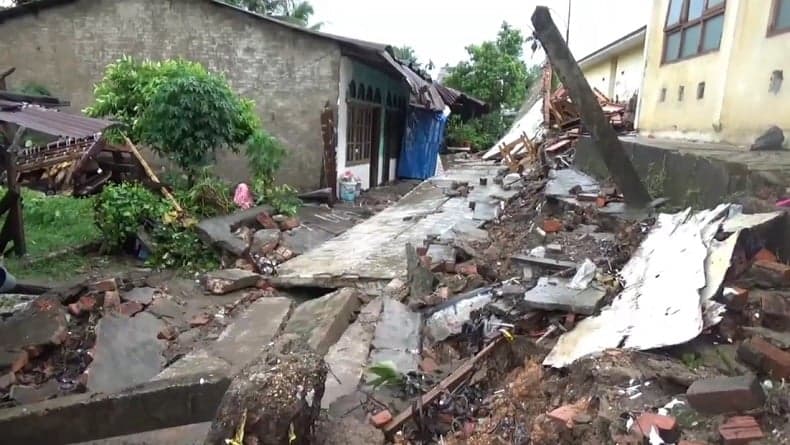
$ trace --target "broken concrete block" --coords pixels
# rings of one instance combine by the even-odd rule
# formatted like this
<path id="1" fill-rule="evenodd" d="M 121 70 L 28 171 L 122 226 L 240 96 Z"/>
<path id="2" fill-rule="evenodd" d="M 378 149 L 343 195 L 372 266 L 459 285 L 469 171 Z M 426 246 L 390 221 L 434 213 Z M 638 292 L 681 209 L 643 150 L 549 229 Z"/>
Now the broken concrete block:
<path id="1" fill-rule="evenodd" d="M 438 271 L 453 272 L 455 268 L 455 251 L 454 246 L 438 244 L 432 244 L 428 247 L 427 254 L 431 259 L 431 271 Z"/>
<path id="2" fill-rule="evenodd" d="M 312 347 L 319 355 L 324 356 L 332 345 L 335 344 L 348 327 L 354 317 L 354 313 L 360 308 L 364 296 L 359 290 L 352 288 L 344 288 L 337 291 L 301 304 L 294 311 L 285 328 L 285 333 L 297 334 L 306 339 L 308 345 Z"/>
<path id="3" fill-rule="evenodd" d="M 353 324 L 349 326 L 336 343 L 330 347 L 324 358 L 334 377 L 328 379 L 325 386 L 325 392 L 322 401 L 322 407 L 327 408 L 338 399 L 354 392 L 360 383 L 367 365 L 376 325 L 381 315 L 384 300 L 380 297 L 375 299 L 363 307 Z"/>
<path id="4" fill-rule="evenodd" d="M 477 264 L 473 261 L 469 261 L 455 265 L 455 273 L 469 276 L 474 275 L 478 275 L 478 271 Z"/>
<path id="5" fill-rule="evenodd" d="M 390 411 L 386 409 L 380 411 L 375 414 L 371 415 L 370 421 L 373 426 L 377 428 L 382 428 L 393 419 L 393 417 Z"/>
<path id="6" fill-rule="evenodd" d="M 271 297 L 258 299 L 237 316 L 224 330 L 216 341 L 207 347 L 211 355 L 220 358 L 232 366 L 233 370 L 239 370 L 257 357 L 263 349 L 277 334 L 281 329 L 292 309 L 293 300 L 283 297 Z"/>
<path id="7" fill-rule="evenodd" d="M 202 277 L 201 282 L 205 289 L 210 292 L 217 295 L 223 295 L 237 290 L 254 287 L 263 276 L 245 270 L 237 269 L 223 269 L 207 273 Z"/>
<path id="8" fill-rule="evenodd" d="M 89 290 L 93 291 L 104 292 L 109 292 L 118 291 L 118 286 L 117 282 L 115 278 L 110 278 L 100 281 L 94 282 L 88 285 Z"/>
<path id="9" fill-rule="evenodd" d="M 751 272 L 761 283 L 776 286 L 781 286 L 790 283 L 790 266 L 774 261 L 756 261 L 752 266 Z"/>
<path id="10" fill-rule="evenodd" d="M 386 442 L 384 433 L 369 423 L 348 416 L 338 419 L 322 420 L 316 427 L 316 437 L 320 438 L 317 443 L 323 445 L 384 445 Z M 332 381 L 330 376 L 327 381 Z"/>
<path id="11" fill-rule="evenodd" d="M 552 253 L 562 253 L 563 249 L 562 245 L 561 245 L 557 243 L 546 244 L 546 251 Z"/>
<path id="12" fill-rule="evenodd" d="M 473 215 L 472 219 L 478 221 L 489 221 L 493 220 L 498 217 L 500 208 L 499 202 L 495 201 L 491 202 L 483 201 L 479 201 L 475 203 L 473 211 Z"/>
<path id="13" fill-rule="evenodd" d="M 128 301 L 121 304 L 119 311 L 119 313 L 127 317 L 131 317 L 140 312 L 144 310 L 144 306 L 140 303 L 135 301 Z"/>
<path id="14" fill-rule="evenodd" d="M 570 281 L 566 279 L 558 278 L 541 277 L 535 287 L 524 294 L 524 302 L 527 307 L 534 309 L 569 312 L 585 315 L 592 315 L 598 308 L 601 301 L 606 295 L 605 291 L 592 285 L 582 290 L 571 289 L 567 286 Z"/>
<path id="15" fill-rule="evenodd" d="M 60 393 L 60 386 L 56 379 L 53 378 L 37 386 L 27 385 L 15 385 L 10 387 L 10 397 L 20 404 L 25 405 L 40 402 L 56 396 Z"/>
<path id="16" fill-rule="evenodd" d="M 67 335 L 68 327 L 65 309 L 57 298 L 45 295 L 37 298 L 28 306 L 0 324 L 0 372 L 18 371 L 28 363 L 29 354 L 25 351 L 31 348 L 53 344 L 61 344 Z"/>
<path id="17" fill-rule="evenodd" d="M 426 319 L 425 324 L 425 331 L 428 337 L 434 342 L 442 341 L 453 335 L 461 334 L 464 323 L 470 320 L 472 312 L 482 308 L 489 304 L 493 299 L 493 293 L 492 288 L 488 287 L 474 290 L 457 296 L 451 300 L 432 308 L 431 312 L 425 314 Z"/>
<path id="18" fill-rule="evenodd" d="M 754 417 L 748 416 L 736 416 L 729 419 L 719 427 L 719 431 L 723 445 L 746 445 L 753 441 L 759 440 L 763 438 L 764 434 Z"/>
<path id="19" fill-rule="evenodd" d="M 407 283 L 399 278 L 393 278 L 382 290 L 381 296 L 389 297 L 402 302 L 404 298 L 408 295 L 409 291 Z"/>
<path id="20" fill-rule="evenodd" d="M 322 358 L 298 335 L 284 334 L 271 344 L 232 381 L 220 404 L 215 418 L 204 443 L 208 445 L 225 445 L 227 439 L 233 437 L 243 419 L 245 419 L 245 442 L 252 441 L 262 444 L 277 444 L 308 445 L 315 443 L 314 426 L 320 415 L 322 398 L 328 370 Z"/>
<path id="21" fill-rule="evenodd" d="M 128 301 L 137 302 L 143 305 L 147 305 L 151 304 L 156 293 L 157 289 L 150 287 L 136 287 L 129 291 L 121 293 L 121 299 L 124 301 Z"/>
<path id="22" fill-rule="evenodd" d="M 409 287 L 409 294 L 412 299 L 425 297 L 433 292 L 434 287 L 434 283 L 436 279 L 432 272 L 422 264 L 416 249 L 408 242 L 405 247 L 406 251 L 407 267 L 407 279 Z"/>
<path id="23" fill-rule="evenodd" d="M 564 229 L 564 224 L 559 220 L 555 218 L 547 218 L 542 225 L 542 229 L 547 233 L 555 233 L 560 231 Z"/>
<path id="24" fill-rule="evenodd" d="M 419 313 L 412 312 L 404 304 L 389 298 L 383 298 L 383 307 L 381 316 L 376 326 L 373 343 L 373 347 L 369 363 L 373 364 L 388 361 L 394 362 L 397 372 L 404 373 L 418 370 L 419 358 L 421 317 Z"/>
<path id="25" fill-rule="evenodd" d="M 765 394 L 756 376 L 749 375 L 734 377 L 715 377 L 695 381 L 688 389 L 686 393 L 690 406 L 699 412 L 707 414 L 718 414 L 743 411 L 758 408 L 765 402 Z"/>
<path id="26" fill-rule="evenodd" d="M 150 314 L 144 312 L 130 318 L 114 314 L 105 314 L 96 327 L 96 341 L 93 353 L 93 360 L 88 369 L 87 387 L 93 392 L 113 393 L 128 387 L 151 380 L 160 372 L 164 363 L 164 342 L 156 338 L 158 334 L 164 326 L 162 322 Z"/>
<path id="27" fill-rule="evenodd" d="M 790 353 L 782 350 L 776 347 L 759 337 L 753 337 L 742 342 L 738 349 L 738 357 L 743 361 L 770 375 L 773 378 L 778 380 L 790 378 Z"/>
<path id="28" fill-rule="evenodd" d="M 282 233 L 279 229 L 263 229 L 255 232 L 250 247 L 250 252 L 264 256 L 274 251 L 279 244 L 281 239 Z"/>
<path id="29" fill-rule="evenodd" d="M 316 227 L 316 228 L 301 227 L 283 233 L 281 245 L 291 251 L 296 255 L 301 255 L 306 253 L 321 245 L 335 236 L 334 234 Z"/>

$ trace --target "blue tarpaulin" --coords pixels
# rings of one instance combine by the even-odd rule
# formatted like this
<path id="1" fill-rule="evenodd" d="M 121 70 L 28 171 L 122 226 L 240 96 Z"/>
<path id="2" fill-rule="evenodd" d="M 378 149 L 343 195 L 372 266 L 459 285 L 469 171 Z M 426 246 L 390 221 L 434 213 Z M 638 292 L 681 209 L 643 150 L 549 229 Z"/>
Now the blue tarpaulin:
<path id="1" fill-rule="evenodd" d="M 438 155 L 444 138 L 444 134 L 447 121 L 447 117 L 444 113 L 410 107 L 406 123 L 406 127 L 398 165 L 397 177 L 407 179 L 427 179 L 435 174 Z"/>

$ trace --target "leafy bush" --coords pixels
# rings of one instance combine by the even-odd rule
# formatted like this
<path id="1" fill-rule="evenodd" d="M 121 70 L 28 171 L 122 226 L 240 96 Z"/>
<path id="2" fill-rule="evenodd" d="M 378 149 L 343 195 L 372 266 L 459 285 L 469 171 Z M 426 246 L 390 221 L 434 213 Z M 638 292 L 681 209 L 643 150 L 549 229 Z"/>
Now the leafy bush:
<path id="1" fill-rule="evenodd" d="M 189 214 L 197 217 L 204 218 L 227 214 L 233 211 L 234 207 L 231 184 L 214 175 L 209 169 L 204 169 L 199 172 L 197 179 L 192 187 L 180 187 L 176 189 L 176 197 L 180 204 L 186 209 Z"/>
<path id="2" fill-rule="evenodd" d="M 302 201 L 298 197 L 298 191 L 288 185 L 274 186 L 270 186 L 266 187 L 263 183 L 254 183 L 253 193 L 258 197 L 258 204 L 266 203 L 272 206 L 277 213 L 289 216 L 294 216 L 302 205 Z"/>
<path id="3" fill-rule="evenodd" d="M 94 206 L 94 220 L 102 235 L 103 251 L 119 251 L 129 238 L 136 235 L 141 225 L 147 221 L 160 221 L 170 208 L 163 200 L 141 185 L 133 183 L 107 185 L 97 197 Z"/>
<path id="4" fill-rule="evenodd" d="M 470 144 L 473 150 L 486 150 L 494 145 L 507 131 L 512 122 L 512 119 L 504 118 L 501 112 L 496 111 L 486 115 L 463 122 L 458 116 L 451 116 L 450 121 L 448 123 L 447 135 L 448 143 L 452 145 L 462 145 L 466 143 Z"/>
<path id="5" fill-rule="evenodd" d="M 157 268 L 179 269 L 186 272 L 202 271 L 219 268 L 219 262 L 217 253 L 201 241 L 193 227 L 185 227 L 175 224 L 164 224 L 156 227 L 153 231 L 152 236 L 155 248 L 147 262 L 148 265 Z"/>

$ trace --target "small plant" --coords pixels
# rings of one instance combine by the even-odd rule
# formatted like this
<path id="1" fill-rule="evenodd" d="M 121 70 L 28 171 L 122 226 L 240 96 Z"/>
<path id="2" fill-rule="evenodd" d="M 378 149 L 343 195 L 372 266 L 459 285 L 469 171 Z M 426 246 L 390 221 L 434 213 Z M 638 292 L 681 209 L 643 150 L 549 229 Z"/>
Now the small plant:
<path id="1" fill-rule="evenodd" d="M 702 357 L 695 353 L 685 353 L 681 356 L 681 360 L 685 366 L 691 370 L 695 370 L 702 366 L 703 362 Z"/>
<path id="2" fill-rule="evenodd" d="M 217 253 L 202 242 L 193 227 L 185 227 L 176 223 L 156 225 L 151 236 L 155 245 L 152 253 L 147 262 L 149 266 L 156 268 L 177 269 L 186 272 L 193 272 L 209 270 L 219 267 L 219 259 Z"/>
<path id="3" fill-rule="evenodd" d="M 294 216 L 303 203 L 297 196 L 297 190 L 287 185 L 283 185 L 279 186 L 274 186 L 265 191 L 263 195 L 263 200 L 274 208 L 275 212 L 281 214 L 288 216 Z"/>
<path id="4" fill-rule="evenodd" d="M 103 251 L 119 251 L 129 239 L 136 234 L 140 227 L 147 221 L 160 221 L 169 210 L 169 206 L 163 200 L 141 185 L 134 183 L 124 183 L 106 186 L 97 198 L 94 205 L 94 220 L 102 235 Z"/>
<path id="5" fill-rule="evenodd" d="M 371 365 L 368 369 L 369 373 L 375 376 L 369 383 L 375 389 L 383 385 L 392 386 L 401 386 L 405 384 L 406 380 L 405 376 L 396 370 L 394 362 L 388 361 L 384 361 Z"/>
<path id="6" fill-rule="evenodd" d="M 189 214 L 202 218 L 224 215 L 233 212 L 234 206 L 231 185 L 215 175 L 208 169 L 204 169 L 199 172 L 195 183 L 191 188 L 179 190 L 177 196 L 180 203 L 187 209 Z"/>

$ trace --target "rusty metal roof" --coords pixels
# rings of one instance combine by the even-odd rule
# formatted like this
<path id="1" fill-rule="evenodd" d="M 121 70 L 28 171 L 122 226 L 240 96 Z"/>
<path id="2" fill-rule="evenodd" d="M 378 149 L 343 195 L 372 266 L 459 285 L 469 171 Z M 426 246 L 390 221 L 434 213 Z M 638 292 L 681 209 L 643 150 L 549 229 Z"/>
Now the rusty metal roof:
<path id="1" fill-rule="evenodd" d="M 15 124 L 35 131 L 54 136 L 61 137 L 84 138 L 101 132 L 117 124 L 111 121 L 70 114 L 36 106 L 22 105 L 18 109 L 0 111 L 0 121 Z"/>

